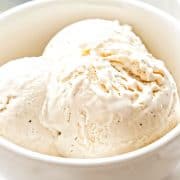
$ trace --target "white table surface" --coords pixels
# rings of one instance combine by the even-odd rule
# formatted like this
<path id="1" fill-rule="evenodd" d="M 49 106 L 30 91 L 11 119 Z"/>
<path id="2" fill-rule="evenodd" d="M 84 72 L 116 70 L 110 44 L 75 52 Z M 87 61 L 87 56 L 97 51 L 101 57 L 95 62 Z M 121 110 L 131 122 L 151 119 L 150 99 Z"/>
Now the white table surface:
<path id="1" fill-rule="evenodd" d="M 166 11 L 180 20 L 180 0 L 142 0 L 140 1 L 144 1 L 153 5 Z M 9 8 L 24 2 L 29 1 L 27 0 L 0 0 L 0 11 L 3 11 Z M 179 164 L 172 174 L 172 175 L 165 179 L 163 180 L 180 180 L 180 164 Z M 0 180 L 8 180 L 1 177 L 0 175 Z"/>

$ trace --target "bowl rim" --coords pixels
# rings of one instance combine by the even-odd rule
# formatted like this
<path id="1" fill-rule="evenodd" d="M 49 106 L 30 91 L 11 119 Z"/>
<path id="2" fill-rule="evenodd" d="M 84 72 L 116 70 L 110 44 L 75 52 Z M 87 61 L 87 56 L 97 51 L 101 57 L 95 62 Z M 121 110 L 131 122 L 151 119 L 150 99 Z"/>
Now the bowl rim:
<path id="1" fill-rule="evenodd" d="M 87 159 L 75 158 L 71 158 L 59 157 L 43 154 L 26 149 L 9 141 L 2 137 L 0 137 L 0 147 L 5 149 L 16 154 L 25 158 L 28 158 L 49 163 L 64 165 L 73 166 L 87 167 L 92 166 L 102 166 L 106 165 L 126 162 L 143 156 L 148 155 L 162 148 L 167 144 L 180 135 L 180 123 L 177 126 L 165 135 L 158 140 L 146 146 L 131 152 L 114 156 L 108 157 Z M 161 17 L 162 18 L 180 28 L 180 23 L 173 17 L 167 13 L 153 6 L 146 3 L 135 0 L 115 0 L 111 1 L 107 0 L 102 1 L 88 0 L 85 1 L 81 0 L 72 1 L 74 0 L 39 0 L 37 1 L 32 1 L 19 5 L 4 12 L 0 16 L 0 21 L 2 21 L 6 18 L 10 16 L 16 15 L 18 13 L 22 13 L 22 12 L 35 7 L 37 8 L 42 6 L 46 4 L 57 3 L 70 3 L 70 4 L 74 3 L 93 4 L 97 5 L 106 4 L 113 5 L 113 3 L 117 5 L 122 3 L 142 9 Z"/>

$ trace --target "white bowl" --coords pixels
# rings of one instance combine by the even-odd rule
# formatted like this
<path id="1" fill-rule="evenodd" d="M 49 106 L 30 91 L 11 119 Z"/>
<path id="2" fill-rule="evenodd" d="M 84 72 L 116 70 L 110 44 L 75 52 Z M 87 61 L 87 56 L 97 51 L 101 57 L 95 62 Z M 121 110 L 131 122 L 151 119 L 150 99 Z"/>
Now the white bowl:
<path id="1" fill-rule="evenodd" d="M 0 65 L 12 59 L 19 57 L 40 55 L 47 43 L 53 35 L 63 27 L 68 24 L 75 21 L 86 18 L 94 18 L 119 19 L 121 23 L 127 23 L 132 25 L 135 31 L 143 40 L 149 49 L 155 56 L 164 60 L 171 71 L 177 83 L 178 88 L 180 91 L 180 53 L 179 49 L 180 45 L 180 26 L 177 21 L 170 16 L 159 10 L 143 3 L 133 0 L 94 1 L 72 0 L 40 0 L 25 4 L 10 10 L 0 15 Z M 57 157 L 53 157 L 41 154 L 24 149 L 0 137 L 0 171 L 6 180 L 47 180 L 51 179 L 56 180 L 110 180 L 159 180 L 169 174 L 176 166 L 180 158 L 180 124 L 175 129 L 154 143 L 138 150 L 122 155 L 111 157 L 95 159 L 74 159 Z"/>

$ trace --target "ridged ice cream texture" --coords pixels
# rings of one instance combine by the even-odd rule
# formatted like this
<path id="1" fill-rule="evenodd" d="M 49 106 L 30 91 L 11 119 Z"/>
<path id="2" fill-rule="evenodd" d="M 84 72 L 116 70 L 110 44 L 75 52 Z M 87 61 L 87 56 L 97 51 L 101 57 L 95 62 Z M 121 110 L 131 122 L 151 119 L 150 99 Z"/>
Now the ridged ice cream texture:
<path id="1" fill-rule="evenodd" d="M 58 151 L 63 155 L 67 157 L 99 157 L 116 155 L 137 149 L 151 143 L 159 138 L 176 126 L 179 116 L 179 102 L 176 85 L 171 75 L 168 71 L 163 62 L 155 58 L 149 53 L 140 39 L 132 31 L 130 26 L 124 25 L 120 25 L 117 21 L 97 20 L 86 20 L 78 22 L 67 27 L 58 33 L 50 42 L 45 50 L 44 55 L 50 59 L 61 63 L 57 70 L 48 87 L 48 91 L 42 113 L 42 124 L 46 127 L 62 133 L 57 142 Z"/>
<path id="2" fill-rule="evenodd" d="M 172 76 L 167 69 L 162 61 L 157 59 L 150 54 L 145 47 L 139 37 L 135 35 L 130 26 L 126 25 L 121 25 L 116 21 L 112 21 L 97 19 L 91 19 L 78 22 L 66 27 L 57 34 L 49 43 L 44 52 L 43 57 L 35 58 L 27 58 L 10 62 L 0 68 L 0 134 L 13 142 L 31 150 L 47 154 L 58 156 L 78 158 L 90 158 L 111 156 L 120 154 L 135 150 L 151 143 L 163 136 L 176 126 L 179 120 L 179 99 L 176 86 Z"/>

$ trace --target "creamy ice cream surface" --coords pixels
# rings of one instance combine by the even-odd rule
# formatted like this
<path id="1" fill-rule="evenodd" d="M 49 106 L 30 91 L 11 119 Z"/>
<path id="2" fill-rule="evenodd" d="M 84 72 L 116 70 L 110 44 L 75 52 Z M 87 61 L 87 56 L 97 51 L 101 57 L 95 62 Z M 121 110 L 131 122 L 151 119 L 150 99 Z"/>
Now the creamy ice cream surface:
<path id="1" fill-rule="evenodd" d="M 46 99 L 43 106 L 41 122 L 45 127 L 49 128 L 53 131 L 59 132 L 59 137 L 56 142 L 56 145 L 60 154 L 67 157 L 99 157 L 116 155 L 137 149 L 153 142 L 175 127 L 179 118 L 179 100 L 176 85 L 171 75 L 166 68 L 162 61 L 155 59 L 146 49 L 141 41 L 131 30 L 130 26 L 122 26 L 116 21 L 96 20 L 87 20 L 78 22 L 67 27 L 57 34 L 50 42 L 45 51 L 44 56 L 58 61 L 59 65 L 54 76 L 52 76 L 48 87 Z"/>
<path id="2" fill-rule="evenodd" d="M 78 158 L 90 158 L 112 156 L 132 151 L 147 145 L 158 139 L 167 133 L 176 126 L 180 118 L 179 110 L 180 106 L 176 85 L 171 75 L 162 61 L 157 59 L 150 54 L 138 36 L 136 36 L 129 25 L 120 25 L 118 21 L 112 21 L 97 19 L 91 19 L 78 22 L 68 26 L 62 30 L 50 41 L 45 50 L 42 57 L 21 59 L 10 62 L 0 67 L 0 135 L 19 145 L 37 152 L 58 156 Z"/>
<path id="3" fill-rule="evenodd" d="M 54 145 L 54 140 L 51 132 L 40 124 L 39 117 L 43 102 L 46 95 L 46 89 L 50 75 L 50 65 L 45 62 L 44 58 L 38 57 L 40 58 L 25 58 L 17 60 L 12 61 L 4 65 L 0 69 L 0 127 L 0 134 L 15 143 L 29 149 L 43 153 L 51 154 L 56 155 L 56 149 Z"/>
<path id="4" fill-rule="evenodd" d="M 135 53 L 135 50 L 137 53 L 141 51 L 146 52 L 147 51 L 140 39 L 140 38 L 133 33 L 131 26 L 127 25 L 120 25 L 118 21 L 111 21 L 99 19 L 90 19 L 77 22 L 68 26 L 63 29 L 53 37 L 48 44 L 44 51 L 43 56 L 49 57 L 49 60 L 55 59 L 61 61 L 64 57 L 77 55 L 81 56 L 90 53 L 92 53 L 91 49 L 98 50 L 103 49 L 103 53 L 117 52 L 122 55 L 129 55 L 133 49 Z"/>

